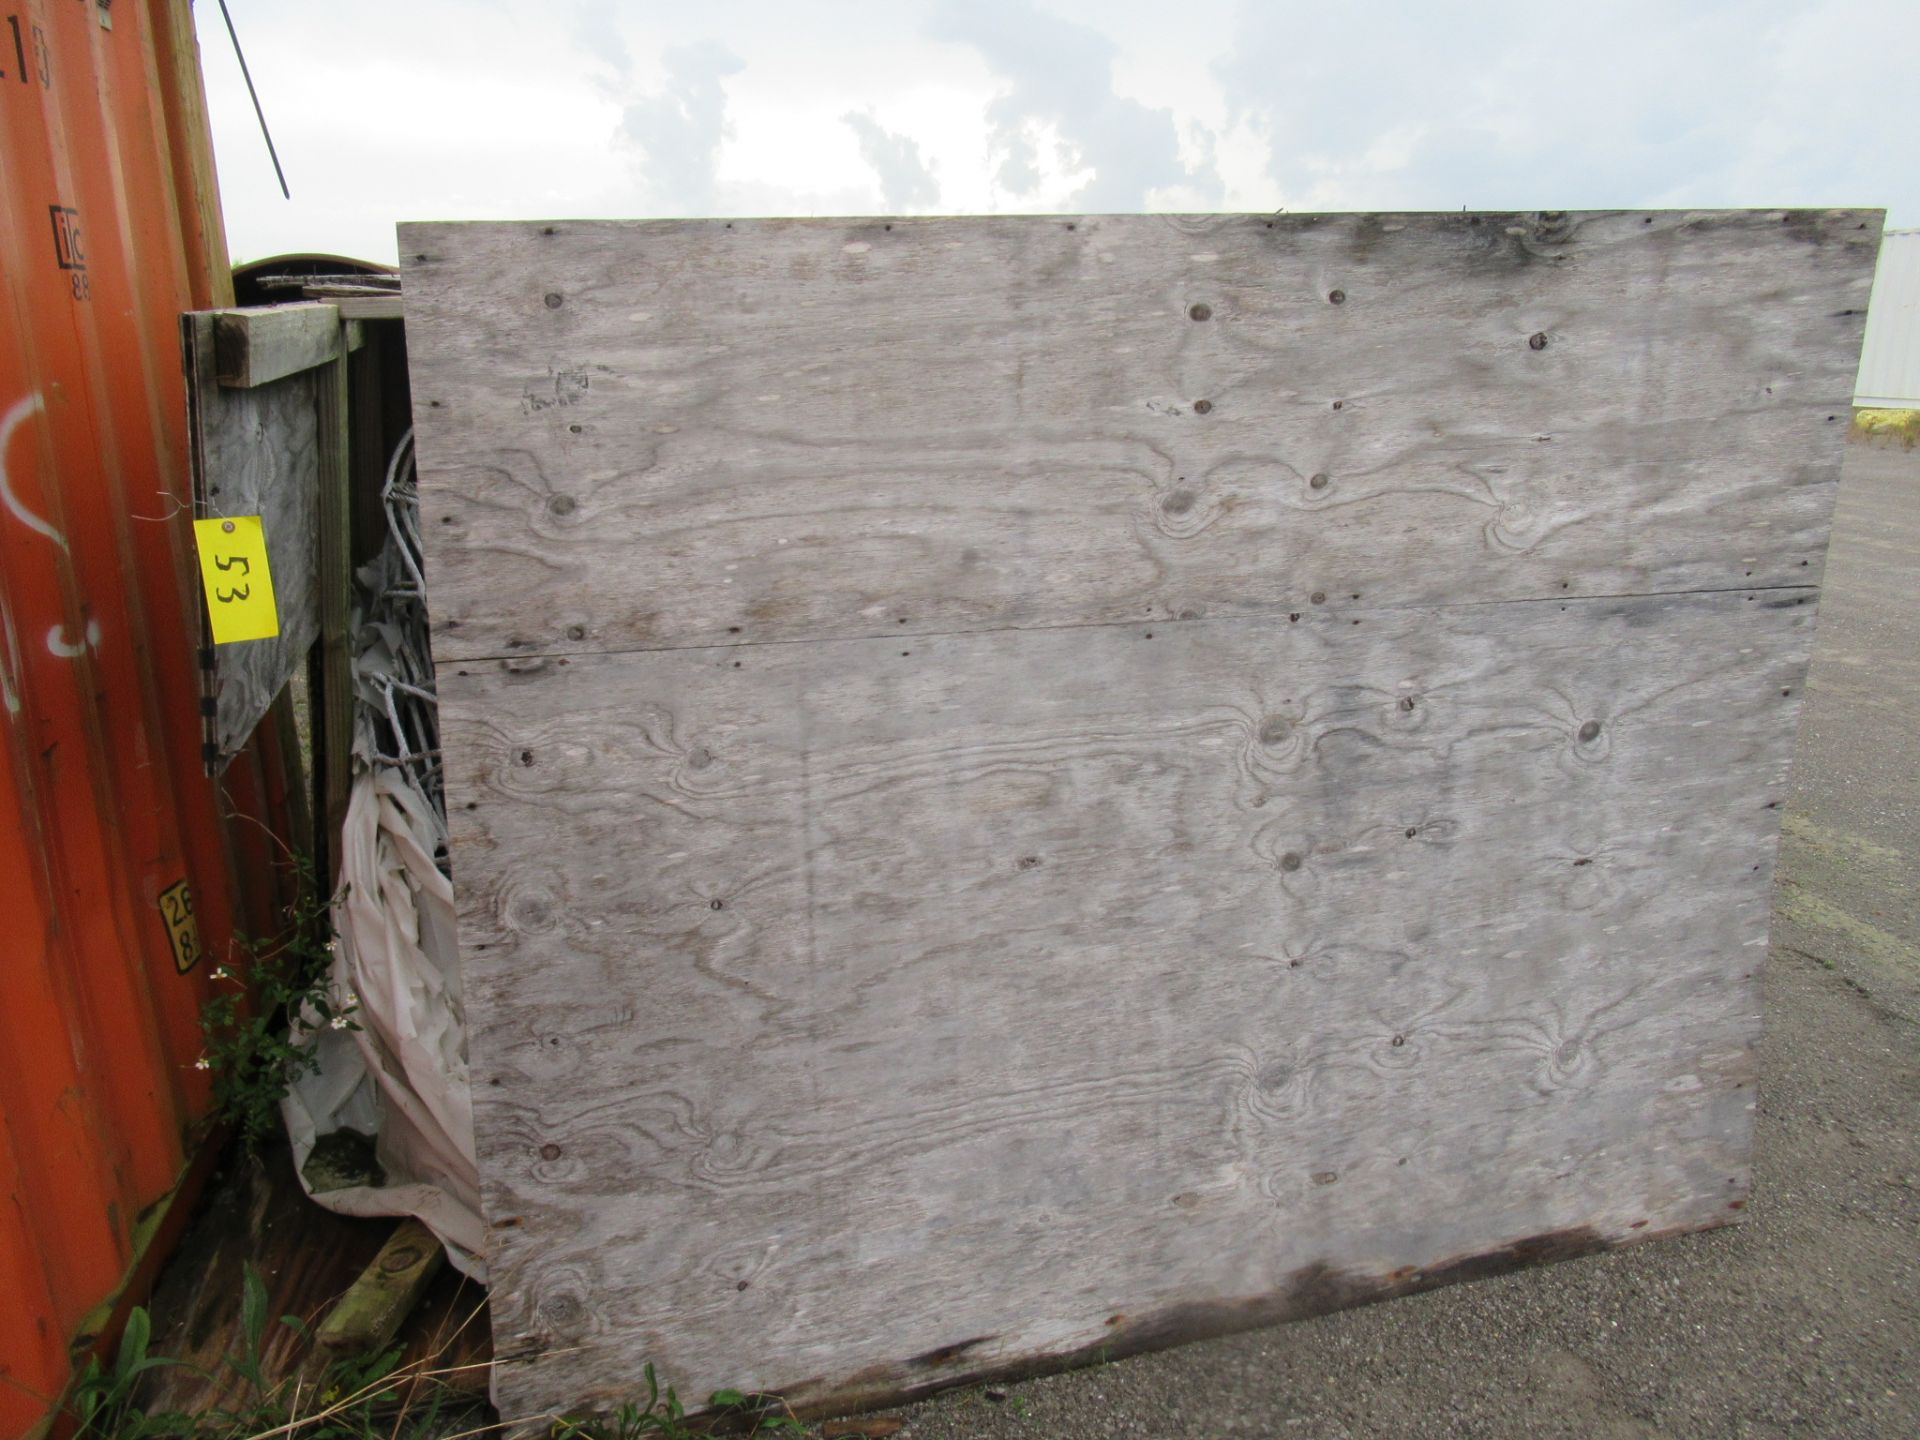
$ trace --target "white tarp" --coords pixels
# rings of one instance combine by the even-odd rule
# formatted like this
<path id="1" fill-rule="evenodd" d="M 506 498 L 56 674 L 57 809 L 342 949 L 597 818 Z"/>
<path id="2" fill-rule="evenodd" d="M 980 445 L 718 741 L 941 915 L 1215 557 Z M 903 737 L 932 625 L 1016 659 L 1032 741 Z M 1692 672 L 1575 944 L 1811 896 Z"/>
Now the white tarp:
<path id="1" fill-rule="evenodd" d="M 333 998 L 357 1003 L 352 1030 L 317 1029 L 319 1070 L 296 1081 L 282 1109 L 301 1177 L 318 1138 L 343 1128 L 372 1136 L 385 1183 L 309 1192 L 318 1203 L 339 1213 L 361 1216 L 415 1215 L 438 1235 L 458 1269 L 483 1281 L 485 1271 L 452 886 L 435 860 L 447 845 L 444 818 L 421 788 L 418 768 L 383 761 L 376 736 L 382 713 L 392 714 L 391 689 L 382 695 L 380 680 L 426 674 L 424 635 L 388 620 L 361 623 L 353 671 L 359 703 L 354 752 L 355 776 L 341 843 L 341 885 L 334 900 Z M 361 573 L 375 615 L 398 575 L 391 551 Z"/>

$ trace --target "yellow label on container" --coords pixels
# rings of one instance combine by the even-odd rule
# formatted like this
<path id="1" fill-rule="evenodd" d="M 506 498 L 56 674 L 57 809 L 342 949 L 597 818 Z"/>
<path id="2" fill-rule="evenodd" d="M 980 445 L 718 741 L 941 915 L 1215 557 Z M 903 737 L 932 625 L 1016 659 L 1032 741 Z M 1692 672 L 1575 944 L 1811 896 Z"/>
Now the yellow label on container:
<path id="1" fill-rule="evenodd" d="M 163 920 L 179 973 L 186 974 L 201 958 L 200 939 L 188 882 L 184 878 L 160 893 L 159 902 Z"/>
<path id="2" fill-rule="evenodd" d="M 261 517 L 238 516 L 195 521 L 196 542 L 213 640 L 216 645 L 277 636 L 279 626 Z"/>

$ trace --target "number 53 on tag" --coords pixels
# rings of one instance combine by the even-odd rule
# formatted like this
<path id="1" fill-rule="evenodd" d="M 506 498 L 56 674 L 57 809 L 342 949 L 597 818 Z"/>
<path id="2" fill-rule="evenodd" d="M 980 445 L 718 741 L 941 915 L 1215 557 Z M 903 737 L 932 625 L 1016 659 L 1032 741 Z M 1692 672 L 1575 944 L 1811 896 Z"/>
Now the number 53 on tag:
<path id="1" fill-rule="evenodd" d="M 195 520 L 195 537 L 213 641 L 216 645 L 277 636 L 279 627 L 263 527 L 259 515 Z"/>

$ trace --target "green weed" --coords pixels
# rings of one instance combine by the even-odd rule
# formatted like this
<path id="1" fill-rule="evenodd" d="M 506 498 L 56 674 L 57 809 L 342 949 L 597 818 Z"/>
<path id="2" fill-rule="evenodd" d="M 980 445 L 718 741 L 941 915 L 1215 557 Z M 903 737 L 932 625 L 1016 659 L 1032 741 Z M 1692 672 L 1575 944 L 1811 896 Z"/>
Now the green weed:
<path id="1" fill-rule="evenodd" d="M 67 1409 L 75 1423 L 74 1440 L 350 1440 L 423 1440 L 445 1434 L 452 1411 L 475 1403 L 454 1394 L 428 1362 L 400 1368 L 400 1350 L 334 1361 L 317 1381 L 269 1380 L 264 1370 L 269 1326 L 267 1291 L 257 1272 L 248 1266 L 242 1283 L 240 1349 L 222 1360 L 220 1367 L 242 1381 L 239 1403 L 195 1415 L 146 1408 L 142 1378 L 160 1368 L 183 1369 L 211 1383 L 222 1377 L 185 1362 L 150 1355 L 151 1318 L 142 1306 L 132 1310 L 112 1366 L 92 1360 L 70 1394 Z M 306 1326 L 295 1316 L 282 1316 L 279 1323 L 305 1334 Z"/>
<path id="2" fill-rule="evenodd" d="M 357 1031 L 353 999 L 337 1000 L 330 986 L 332 943 L 328 899 L 316 883 L 311 862 L 299 859 L 297 896 L 282 934 L 273 942 L 242 941 L 251 957 L 244 976 L 217 968 L 212 977 L 231 986 L 207 1000 L 200 1017 L 206 1052 L 198 1064 L 213 1073 L 215 1111 L 221 1120 L 232 1126 L 249 1156 L 280 1129 L 280 1104 L 294 1082 L 318 1068 L 319 1027 Z"/>
<path id="3" fill-rule="evenodd" d="M 727 1423 L 728 1430 L 749 1435 L 804 1432 L 804 1428 L 775 1397 L 725 1389 L 712 1393 L 707 1404 L 713 1416 L 703 1418 L 697 1427 L 687 1422 L 685 1409 L 671 1385 L 662 1390 L 651 1362 L 643 1370 L 648 1393 L 644 1404 L 628 1402 L 606 1417 L 590 1418 L 562 1417 L 551 1427 L 552 1440 L 690 1440 L 707 1435 L 715 1422 Z"/>
<path id="4" fill-rule="evenodd" d="M 481 1413 L 481 1402 L 446 1383 L 454 1371 L 435 1367 L 436 1356 L 402 1367 L 400 1349 L 334 1361 L 318 1377 L 269 1379 L 266 1370 L 270 1324 L 268 1291 L 251 1265 L 243 1276 L 239 1346 L 212 1373 L 183 1361 L 150 1355 L 151 1319 L 144 1307 L 132 1310 L 112 1365 L 93 1360 L 72 1389 L 65 1408 L 74 1423 L 73 1440 L 466 1440 L 500 1433 L 503 1427 Z M 651 1363 L 645 1367 L 646 1396 L 604 1417 L 562 1418 L 551 1425 L 552 1440 L 694 1440 L 718 1428 L 745 1435 L 802 1434 L 805 1429 L 776 1397 L 722 1389 L 709 1397 L 709 1413 L 693 1422 L 671 1387 L 662 1388 Z M 184 1370 L 212 1384 L 238 1378 L 238 1401 L 197 1414 L 148 1408 L 143 1379 L 163 1367 Z M 308 1327 L 296 1316 L 281 1316 L 277 1323 L 307 1337 Z"/>

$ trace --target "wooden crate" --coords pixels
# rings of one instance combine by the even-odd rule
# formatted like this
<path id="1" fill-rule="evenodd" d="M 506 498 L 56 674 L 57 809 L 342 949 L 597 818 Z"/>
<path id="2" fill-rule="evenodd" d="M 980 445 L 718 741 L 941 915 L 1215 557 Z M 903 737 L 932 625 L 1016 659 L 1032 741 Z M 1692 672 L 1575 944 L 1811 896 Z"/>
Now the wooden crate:
<path id="1" fill-rule="evenodd" d="M 727 1385 L 822 1411 L 1326 1310 L 1510 1266 L 1734 1220 L 1745 1200 L 1771 869 L 1880 217 L 1876 212 L 1767 212 L 408 225 L 401 242 L 500 1363 L 495 1392 L 508 1419 L 621 1401 L 649 1360 L 688 1397 Z"/>

